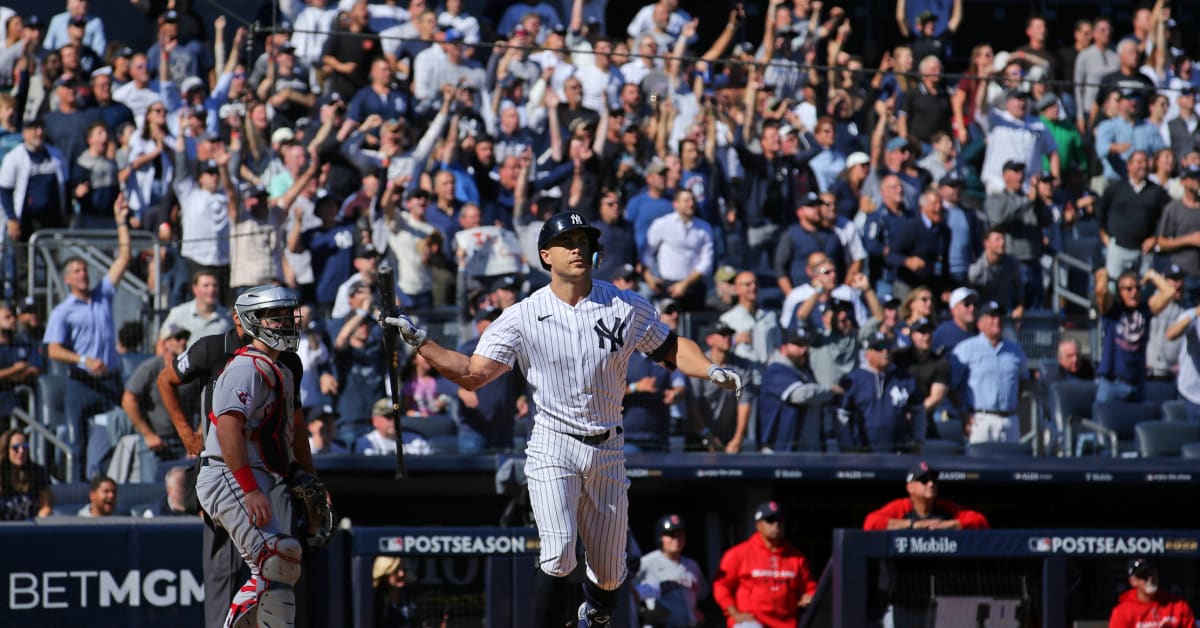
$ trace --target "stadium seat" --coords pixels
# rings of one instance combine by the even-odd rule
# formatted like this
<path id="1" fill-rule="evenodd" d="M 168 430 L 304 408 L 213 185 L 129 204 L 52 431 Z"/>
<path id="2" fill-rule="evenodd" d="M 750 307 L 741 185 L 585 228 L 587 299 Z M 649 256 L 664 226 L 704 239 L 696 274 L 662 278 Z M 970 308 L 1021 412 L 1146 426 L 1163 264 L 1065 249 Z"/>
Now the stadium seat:
<path id="1" fill-rule="evenodd" d="M 946 421 L 937 421 L 933 423 L 938 435 L 938 440 L 946 441 L 954 443 L 961 447 L 966 441 L 963 425 L 961 420 L 951 419 Z"/>
<path id="2" fill-rule="evenodd" d="M 1148 381 L 1145 385 L 1146 389 L 1145 394 L 1146 401 L 1158 404 L 1177 399 L 1178 397 L 1178 390 L 1175 382 L 1165 381 Z"/>
<path id="3" fill-rule="evenodd" d="M 51 427 L 65 424 L 65 394 L 67 377 L 65 375 L 45 374 L 38 377 L 38 388 L 42 413 L 41 419 L 43 424 Z"/>
<path id="4" fill-rule="evenodd" d="M 967 445 L 966 450 L 966 455 L 972 457 L 1004 457 L 1008 458 L 1017 457 L 1028 457 L 1032 455 L 1031 447 L 1029 444 L 1008 442 L 987 442 L 983 443 L 975 443 Z"/>
<path id="5" fill-rule="evenodd" d="M 1140 457 L 1146 458 L 1161 457 L 1180 457 L 1182 444 L 1200 441 L 1200 423 L 1176 421 L 1146 421 L 1139 423 L 1135 426 L 1137 450 Z"/>
<path id="6" fill-rule="evenodd" d="M 1162 416 L 1165 421 L 1183 421 L 1187 420 L 1187 409 L 1186 402 L 1180 399 L 1174 399 L 1162 403 Z"/>
<path id="7" fill-rule="evenodd" d="M 458 435 L 457 425 L 451 416 L 438 414 L 427 417 L 403 417 L 402 422 L 402 429 L 407 432 L 418 434 L 428 442 L 434 454 L 452 454 L 458 451 Z"/>
<path id="8" fill-rule="evenodd" d="M 1081 453 L 1082 443 L 1092 440 L 1096 442 L 1097 449 L 1108 448 L 1112 456 L 1117 457 L 1125 453 L 1135 453 L 1135 426 L 1141 422 L 1159 420 L 1160 407 L 1156 404 L 1148 402 L 1132 402 L 1108 401 L 1093 405 L 1092 419 L 1080 421 L 1080 426 L 1089 430 L 1093 433 L 1081 435 L 1077 444 L 1077 454 Z"/>
<path id="9" fill-rule="evenodd" d="M 949 455 L 957 455 L 962 453 L 963 449 L 962 443 L 948 440 L 938 439 L 929 439 L 922 443 L 920 449 L 920 454 L 924 456 Z"/>
<path id="10" fill-rule="evenodd" d="M 1063 453 L 1071 455 L 1075 427 L 1080 420 L 1090 418 L 1096 394 L 1096 383 L 1089 381 L 1072 380 L 1054 383 L 1050 389 L 1048 402 L 1058 445 Z"/>
<path id="11" fill-rule="evenodd" d="M 1181 446 L 1181 453 L 1183 458 L 1192 459 L 1200 459 L 1200 442 L 1194 442 L 1190 443 L 1186 443 Z"/>

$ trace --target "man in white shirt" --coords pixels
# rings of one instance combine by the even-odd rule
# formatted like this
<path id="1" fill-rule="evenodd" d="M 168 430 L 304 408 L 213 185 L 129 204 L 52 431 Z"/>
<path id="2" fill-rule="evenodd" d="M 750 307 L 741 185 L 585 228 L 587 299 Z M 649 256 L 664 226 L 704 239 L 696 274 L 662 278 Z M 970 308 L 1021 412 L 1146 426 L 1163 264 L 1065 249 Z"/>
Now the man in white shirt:
<path id="1" fill-rule="evenodd" d="M 656 219 L 649 227 L 645 248 L 641 254 L 642 263 L 646 268 L 645 279 L 648 287 L 660 297 L 668 296 L 678 301 L 684 310 L 704 309 L 705 279 L 711 274 L 713 266 L 714 246 L 712 227 L 702 219 L 695 217 L 695 195 L 689 190 L 678 190 L 673 201 L 674 212 Z"/>
<path id="2" fill-rule="evenodd" d="M 463 34 L 463 42 L 469 45 L 480 43 L 480 26 L 476 17 L 462 11 L 462 0 L 446 0 L 444 10 L 437 18 L 438 25 L 444 28 L 452 28 Z M 474 50 L 473 46 L 468 46 L 465 52 L 466 56 L 471 57 Z"/>
<path id="3" fill-rule="evenodd" d="M 337 13 L 336 7 L 327 7 L 327 0 L 308 0 L 308 5 L 295 19 L 292 40 L 296 55 L 307 68 L 320 68 L 321 54 L 328 35 L 332 30 Z"/>
<path id="4" fill-rule="evenodd" d="M 692 20 L 691 15 L 678 7 L 678 0 L 662 0 L 641 7 L 626 29 L 630 38 L 635 38 L 643 33 L 655 29 L 654 14 L 656 5 L 661 4 L 669 11 L 669 16 L 665 31 L 674 37 L 678 37 L 684 25 Z"/>
<path id="5" fill-rule="evenodd" d="M 593 64 L 579 65 L 574 76 L 579 79 L 583 87 L 583 107 L 597 111 L 610 110 L 619 106 L 620 89 L 624 82 L 624 77 L 611 63 L 612 43 L 606 39 L 600 39 L 594 44 Z"/>
<path id="6" fill-rule="evenodd" d="M 373 430 L 360 438 L 354 444 L 354 453 L 372 456 L 379 455 L 392 455 L 396 454 L 395 425 L 392 417 L 393 411 L 391 398 L 384 398 L 379 400 L 373 405 L 371 421 Z"/>
<path id="7" fill-rule="evenodd" d="M 219 288 L 217 273 L 208 269 L 203 269 L 194 273 L 192 281 L 193 299 L 172 308 L 163 323 L 163 328 L 172 325 L 190 332 L 188 347 L 199 337 L 217 334 L 223 334 L 233 327 L 229 311 L 218 303 Z"/>
<path id="8" fill-rule="evenodd" d="M 229 237 L 231 224 L 229 199 L 237 194 L 228 171 L 230 156 L 223 149 L 215 153 L 216 158 L 201 164 L 198 177 L 192 177 L 187 166 L 184 135 L 179 135 L 176 145 L 174 189 L 179 202 L 183 243 L 180 252 L 192 274 L 203 268 L 213 270 L 219 279 L 218 283 L 223 291 L 229 291 L 230 253 Z"/>

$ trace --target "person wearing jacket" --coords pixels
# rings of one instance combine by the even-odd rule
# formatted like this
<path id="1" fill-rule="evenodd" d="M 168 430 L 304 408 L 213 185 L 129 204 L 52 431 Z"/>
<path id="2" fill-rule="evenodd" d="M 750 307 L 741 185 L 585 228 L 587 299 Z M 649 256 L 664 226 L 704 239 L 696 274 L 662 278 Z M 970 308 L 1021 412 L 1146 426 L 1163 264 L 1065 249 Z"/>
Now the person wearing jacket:
<path id="1" fill-rule="evenodd" d="M 1137 628 L 1143 626 L 1170 627 L 1193 627 L 1196 621 L 1193 611 L 1185 600 L 1174 594 L 1159 591 L 1159 575 L 1155 566 L 1147 559 L 1140 558 L 1129 561 L 1127 570 L 1129 583 L 1131 588 L 1121 595 L 1110 616 L 1109 628 Z"/>
<path id="2" fill-rule="evenodd" d="M 860 367 L 853 369 L 846 377 L 842 386 L 845 390 L 840 403 L 840 409 L 848 422 L 849 438 L 857 450 L 878 452 L 901 451 L 909 449 L 924 438 L 926 427 L 924 410 L 917 397 L 915 380 L 911 375 L 896 368 L 891 362 L 892 339 L 884 333 L 876 332 L 863 340 L 865 359 Z"/>
<path id="3" fill-rule="evenodd" d="M 822 427 L 821 418 L 824 405 L 843 391 L 837 386 L 827 387 L 818 383 L 808 362 L 808 354 L 813 335 L 802 326 L 784 333 L 783 342 L 770 359 L 763 375 L 762 390 L 759 400 L 760 415 L 759 440 L 764 452 L 819 451 L 821 446 Z"/>
<path id="4" fill-rule="evenodd" d="M 894 500 L 867 515 L 863 525 L 864 530 L 875 531 L 904 529 L 988 529 L 990 526 L 985 516 L 978 512 L 964 508 L 949 500 L 938 498 L 938 472 L 924 460 L 909 469 L 906 479 L 908 497 Z"/>
<path id="5" fill-rule="evenodd" d="M 784 531 L 784 518 L 778 503 L 771 500 L 760 505 L 754 515 L 756 530 L 749 539 L 729 549 L 722 557 L 719 569 L 713 583 L 713 597 L 727 618 L 727 626 L 731 628 L 738 625 L 760 625 L 765 628 L 795 628 L 799 608 L 809 604 L 816 589 L 805 556 L 787 541 Z"/>

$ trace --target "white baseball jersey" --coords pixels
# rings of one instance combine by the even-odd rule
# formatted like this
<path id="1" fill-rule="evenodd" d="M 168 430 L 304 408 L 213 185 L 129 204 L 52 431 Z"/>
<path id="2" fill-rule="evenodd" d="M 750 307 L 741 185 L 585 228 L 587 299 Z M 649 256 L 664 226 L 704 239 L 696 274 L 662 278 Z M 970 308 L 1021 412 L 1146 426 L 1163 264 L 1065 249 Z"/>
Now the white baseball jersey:
<path id="1" fill-rule="evenodd" d="M 593 280 L 591 293 L 574 308 L 561 300 L 546 286 L 508 309 L 484 331 L 475 353 L 512 367 L 519 364 L 532 390 L 536 409 L 535 422 L 558 432 L 577 435 L 597 434 L 620 425 L 628 362 L 633 350 L 652 353 L 667 339 L 669 330 L 650 303 L 639 295 L 618 289 L 609 282 Z"/>

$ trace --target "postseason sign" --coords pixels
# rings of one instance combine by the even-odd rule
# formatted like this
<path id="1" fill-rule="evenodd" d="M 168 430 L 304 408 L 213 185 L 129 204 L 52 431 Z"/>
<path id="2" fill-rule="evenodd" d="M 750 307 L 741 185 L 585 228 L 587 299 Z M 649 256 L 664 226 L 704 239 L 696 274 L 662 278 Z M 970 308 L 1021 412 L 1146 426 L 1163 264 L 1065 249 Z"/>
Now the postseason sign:
<path id="1" fill-rule="evenodd" d="M 538 553 L 540 546 L 536 530 L 523 528 L 382 528 L 368 527 L 356 529 L 354 535 L 354 553 L 361 555 L 457 556 L 495 556 Z"/>
<path id="2" fill-rule="evenodd" d="M 877 547 L 881 550 L 867 553 L 888 556 L 980 558 L 978 557 L 1030 557 L 1041 558 L 1056 555 L 1090 557 L 1121 556 L 1200 556 L 1200 535 L 1189 531 L 1139 531 L 1135 532 L 1090 530 L 990 530 L 986 531 L 916 532 L 907 530 L 881 533 L 857 532 L 861 539 L 886 540 L 886 544 Z"/>

